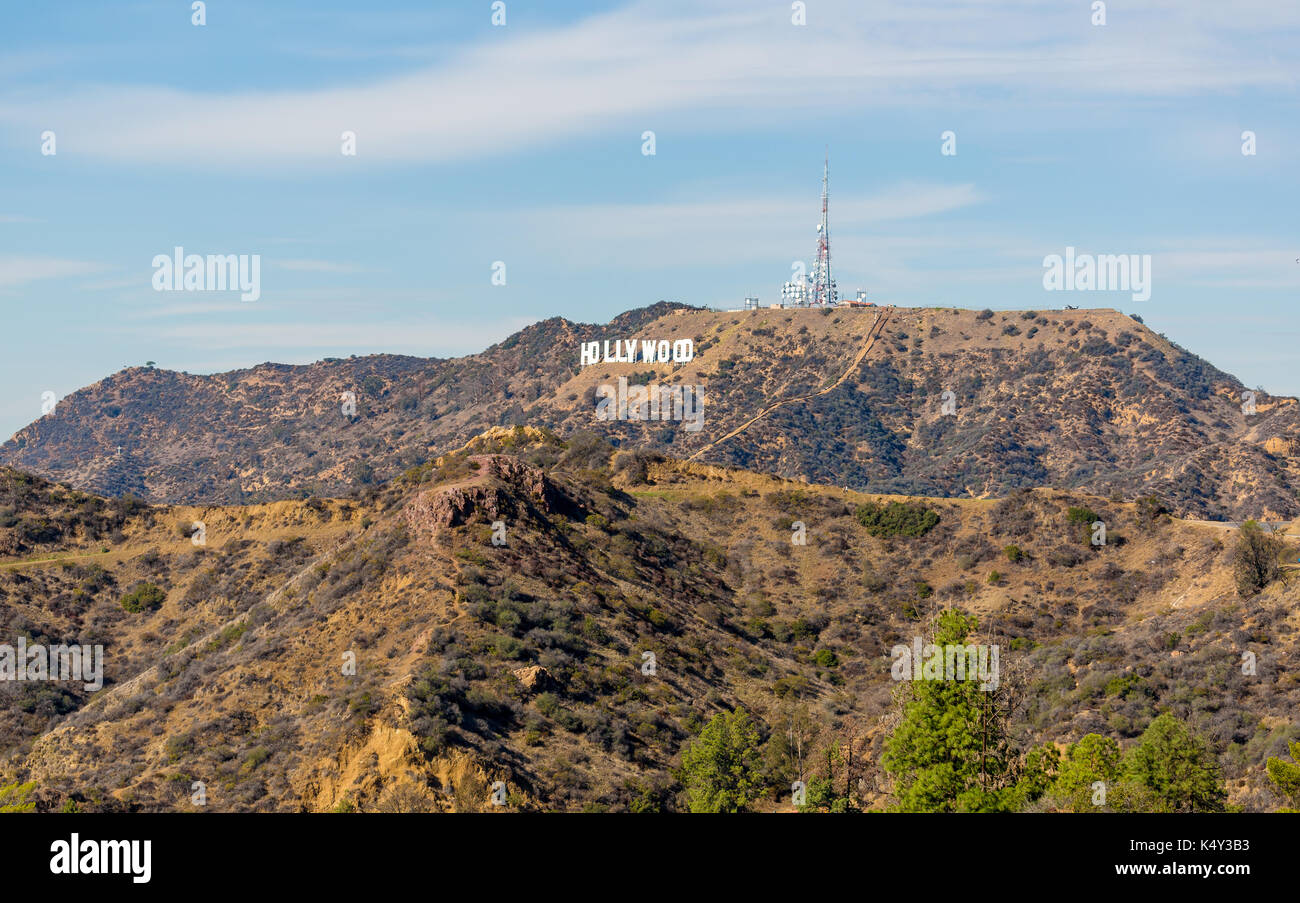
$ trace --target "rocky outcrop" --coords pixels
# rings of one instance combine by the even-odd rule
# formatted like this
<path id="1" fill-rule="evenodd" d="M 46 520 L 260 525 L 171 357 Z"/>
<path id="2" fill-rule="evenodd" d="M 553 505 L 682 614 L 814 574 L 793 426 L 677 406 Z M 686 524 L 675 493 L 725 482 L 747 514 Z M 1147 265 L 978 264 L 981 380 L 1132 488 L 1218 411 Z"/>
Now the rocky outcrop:
<path id="1" fill-rule="evenodd" d="M 522 688 L 532 694 L 540 693 L 552 689 L 556 686 L 556 681 L 548 670 L 541 666 L 535 665 L 512 670 L 511 673 L 518 679 Z"/>
<path id="2" fill-rule="evenodd" d="M 563 495 L 542 471 L 512 457 L 498 454 L 470 455 L 469 462 L 478 474 L 467 482 L 429 490 L 418 494 L 408 506 L 406 512 L 408 523 L 415 532 L 435 535 L 445 529 L 465 524 L 480 513 L 486 521 L 511 520 L 525 515 L 530 506 L 545 514 L 558 510 L 563 501 Z"/>

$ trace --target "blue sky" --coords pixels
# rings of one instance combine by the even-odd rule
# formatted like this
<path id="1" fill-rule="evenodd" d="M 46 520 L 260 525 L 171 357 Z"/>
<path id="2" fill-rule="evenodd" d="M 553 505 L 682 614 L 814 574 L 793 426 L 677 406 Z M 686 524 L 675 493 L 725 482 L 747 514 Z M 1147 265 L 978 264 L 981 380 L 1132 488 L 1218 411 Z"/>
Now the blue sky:
<path id="1" fill-rule="evenodd" d="M 5 5 L 0 14 L 0 302 L 5 312 L 0 430 L 5 435 L 40 416 L 42 391 L 62 396 L 125 366 L 146 362 L 193 373 L 385 351 L 438 356 L 475 352 L 531 321 L 555 315 L 594 322 L 662 298 L 731 308 L 747 294 L 775 301 L 793 263 L 813 258 L 823 147 L 830 145 L 833 261 L 842 293 L 863 289 L 880 302 L 1003 308 L 1117 306 L 1238 377 L 1275 393 L 1300 394 L 1295 309 L 1300 291 L 1300 103 L 1300 6 L 1272 2 L 1109 2 L 1104 26 L 1091 25 L 1091 2 L 808 2 L 802 27 L 783 0 L 579 4 L 506 0 L 506 26 L 493 27 L 489 0 L 453 4 L 212 0 L 204 27 L 192 26 L 189 2 L 64 2 Z M 233 293 L 154 292 L 151 261 L 179 244 L 192 254 L 260 254 L 262 298 L 246 304 Z M 1126 293 L 1046 293 L 1043 258 L 1072 246 L 1082 253 L 1151 254 L 1153 296 L 1137 303 Z M 357 156 L 340 153 L 342 131 L 357 133 Z M 945 130 L 956 132 L 957 155 L 940 154 Z M 44 131 L 56 133 L 57 155 L 41 155 Z M 506 285 L 491 284 L 493 262 L 506 262 Z M 1245 130 L 1256 133 L 1256 155 L 1241 154 Z M 643 131 L 655 131 L 655 155 L 642 155 Z"/>

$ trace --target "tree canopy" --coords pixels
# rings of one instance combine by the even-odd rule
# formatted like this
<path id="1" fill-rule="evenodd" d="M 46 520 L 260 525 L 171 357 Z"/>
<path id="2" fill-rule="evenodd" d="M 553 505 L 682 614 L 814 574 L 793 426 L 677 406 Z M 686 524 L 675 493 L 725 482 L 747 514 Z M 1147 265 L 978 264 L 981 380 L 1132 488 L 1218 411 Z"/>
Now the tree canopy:
<path id="1" fill-rule="evenodd" d="M 746 810 L 763 790 L 760 772 L 760 737 L 758 729 L 744 708 L 729 712 L 718 713 L 703 729 L 698 738 L 688 745 L 682 755 L 681 774 L 686 790 L 689 808 L 693 812 L 736 812 Z"/>

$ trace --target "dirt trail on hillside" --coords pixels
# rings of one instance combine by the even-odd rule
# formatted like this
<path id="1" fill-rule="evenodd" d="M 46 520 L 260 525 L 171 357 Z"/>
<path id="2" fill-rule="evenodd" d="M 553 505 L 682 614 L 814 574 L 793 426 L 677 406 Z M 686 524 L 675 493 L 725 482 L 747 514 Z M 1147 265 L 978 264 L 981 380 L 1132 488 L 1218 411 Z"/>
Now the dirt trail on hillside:
<path id="1" fill-rule="evenodd" d="M 1257 521 L 1260 527 L 1270 532 L 1275 532 L 1281 535 L 1290 534 L 1295 528 L 1298 521 Z M 1239 529 L 1244 521 L 1224 521 L 1183 518 L 1185 523 L 1201 526 L 1208 526 L 1223 529 Z"/>
<path id="2" fill-rule="evenodd" d="M 850 377 L 873 347 L 883 330 L 889 316 L 889 310 L 883 307 L 868 333 L 863 346 L 853 361 L 843 374 L 830 386 L 816 392 L 778 401 L 764 408 L 757 414 L 728 433 L 688 457 L 686 461 L 692 461 L 719 445 L 737 436 L 772 411 L 782 406 L 805 401 L 828 393 L 839 387 Z"/>
<path id="3" fill-rule="evenodd" d="M 15 568 L 30 565 L 53 564 L 89 558 L 98 558 L 114 556 L 115 552 L 94 552 L 92 553 L 80 553 L 71 555 L 51 557 L 37 557 L 4 561 L 0 561 L 0 568 Z M 120 558 L 122 553 L 118 552 L 115 557 Z"/>

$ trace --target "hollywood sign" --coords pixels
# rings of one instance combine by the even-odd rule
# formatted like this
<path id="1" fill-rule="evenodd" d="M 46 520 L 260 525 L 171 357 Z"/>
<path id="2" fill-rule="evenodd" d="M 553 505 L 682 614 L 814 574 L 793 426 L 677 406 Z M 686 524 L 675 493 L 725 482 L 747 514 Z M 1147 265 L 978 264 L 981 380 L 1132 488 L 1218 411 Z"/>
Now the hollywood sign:
<path id="1" fill-rule="evenodd" d="M 641 340 L 639 346 L 636 340 L 620 340 L 613 340 L 612 348 L 610 340 L 598 341 L 582 343 L 580 347 L 580 366 L 602 363 L 631 363 L 635 362 L 654 363 L 683 363 L 691 361 L 694 355 L 693 340 L 687 339 L 674 341 L 662 340 Z"/>

